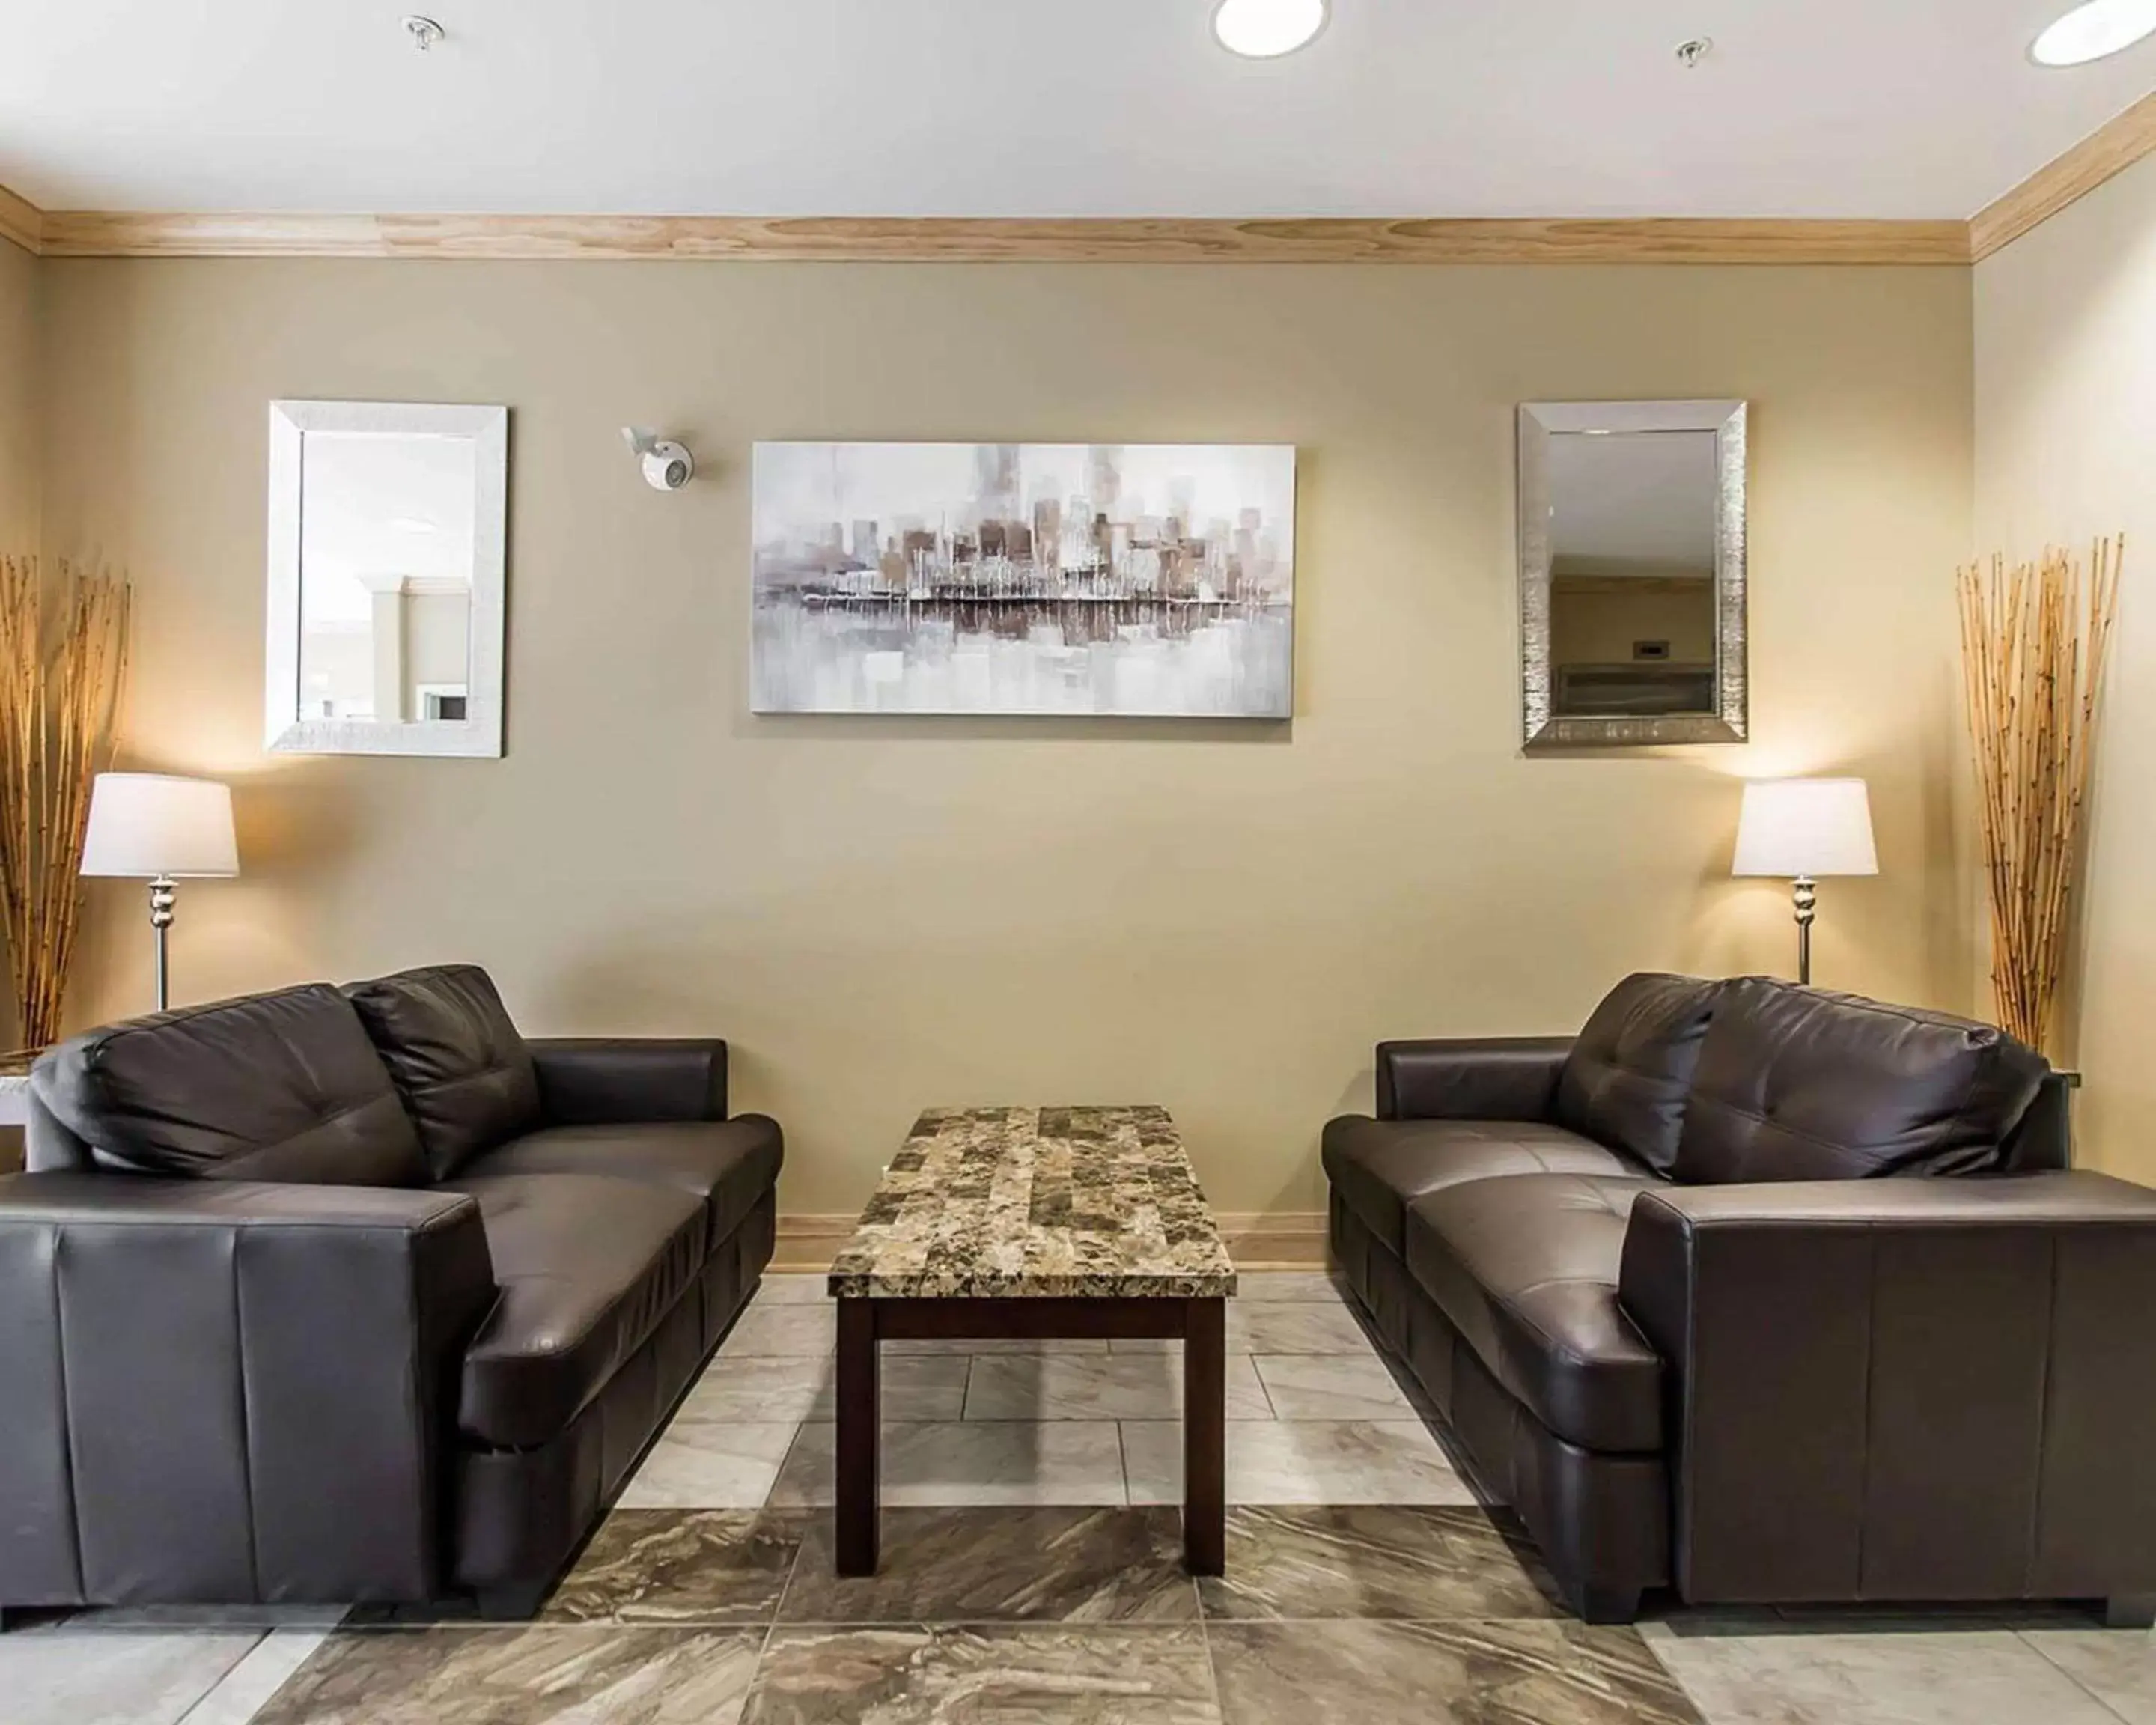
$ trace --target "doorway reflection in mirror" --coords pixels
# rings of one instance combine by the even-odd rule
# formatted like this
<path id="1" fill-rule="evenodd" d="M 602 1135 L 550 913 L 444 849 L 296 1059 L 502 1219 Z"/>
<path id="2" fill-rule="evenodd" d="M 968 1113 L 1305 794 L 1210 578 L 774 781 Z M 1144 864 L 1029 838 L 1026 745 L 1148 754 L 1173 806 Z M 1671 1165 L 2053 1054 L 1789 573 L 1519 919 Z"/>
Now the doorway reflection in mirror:
<path id="1" fill-rule="evenodd" d="M 444 718 L 446 703 L 460 716 L 468 691 L 475 451 L 466 438 L 319 432 L 308 434 L 303 443 L 300 626 L 300 675 L 305 716 L 311 719 L 397 722 Z"/>

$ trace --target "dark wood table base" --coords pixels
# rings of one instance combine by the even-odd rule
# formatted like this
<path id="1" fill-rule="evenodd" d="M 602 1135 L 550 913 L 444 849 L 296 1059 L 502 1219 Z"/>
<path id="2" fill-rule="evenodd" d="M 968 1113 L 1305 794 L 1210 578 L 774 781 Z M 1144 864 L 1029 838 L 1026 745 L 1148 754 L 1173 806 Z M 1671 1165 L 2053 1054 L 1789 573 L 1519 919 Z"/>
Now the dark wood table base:
<path id="1" fill-rule="evenodd" d="M 873 1575 L 879 1563 L 880 1343 L 892 1339 L 1174 1338 L 1184 1342 L 1184 1536 L 1187 1567 L 1194 1575 L 1219 1575 L 1224 1567 L 1225 1302 L 1222 1298 L 841 1298 L 838 1308 L 836 1472 L 837 1570 L 843 1576 Z"/>

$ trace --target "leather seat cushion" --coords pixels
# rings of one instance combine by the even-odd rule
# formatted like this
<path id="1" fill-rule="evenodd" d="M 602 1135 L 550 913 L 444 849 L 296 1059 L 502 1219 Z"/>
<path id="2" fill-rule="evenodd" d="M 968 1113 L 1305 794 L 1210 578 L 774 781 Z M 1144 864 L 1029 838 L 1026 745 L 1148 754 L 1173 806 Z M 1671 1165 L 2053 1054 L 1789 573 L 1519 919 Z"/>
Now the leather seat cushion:
<path id="1" fill-rule="evenodd" d="M 535 1448 L 558 1436 L 696 1283 L 707 1251 L 706 1206 L 697 1196 L 660 1185 L 598 1176 L 550 1173 L 479 1176 L 444 1183 L 441 1189 L 466 1193 L 478 1201 L 500 1290 L 498 1301 L 465 1353 L 459 1401 L 459 1429 L 473 1441 L 499 1448 Z"/>
<path id="2" fill-rule="evenodd" d="M 331 986 L 318 983 L 167 1012 L 91 1031 L 53 1050 L 37 1062 L 31 1082 L 38 1101 L 107 1169 L 167 1176 L 355 1186 L 420 1186 L 428 1179 L 419 1141 L 384 1065 L 352 1006 Z"/>
<path id="3" fill-rule="evenodd" d="M 1414 1200 L 1406 1221 L 1406 1266 L 1491 1373 L 1555 1435 L 1585 1449 L 1607 1453 L 1658 1452 L 1662 1444 L 1662 1361 L 1619 1306 L 1618 1290 L 1623 1245 L 1632 1201 L 1641 1192 L 1665 1189 L 1663 1181 L 1645 1175 L 1552 1173 L 1519 1175 L 1455 1185 Z"/>
<path id="4" fill-rule="evenodd" d="M 1559 1076 L 1552 1117 L 1561 1124 L 1625 1152 L 1658 1173 L 1666 1174 L 1676 1163 L 1688 1091 L 1721 988 L 1718 982 L 1671 974 L 1636 973 L 1620 981 L 1599 1004 L 1572 1046 Z"/>
<path id="5" fill-rule="evenodd" d="M 1991 1171 L 2006 1162 L 2003 1142 L 2013 1133 L 2050 1070 L 2044 1058 L 1997 1028 L 1950 1016 L 1753 977 L 1727 983 L 1699 1056 L 1673 1176 L 1683 1184 L 1820 1180 L 1899 1174 L 1949 1175 Z"/>
<path id="6" fill-rule="evenodd" d="M 716 1250 L 776 1182 L 783 1155 L 779 1126 L 767 1117 L 748 1115 L 722 1122 L 673 1122 L 551 1127 L 531 1132 L 480 1156 L 462 1170 L 465 1178 L 518 1174 L 583 1173 L 656 1185 L 694 1196 L 707 1207 L 708 1250 Z"/>
<path id="7" fill-rule="evenodd" d="M 1510 1174 L 1567 1172 L 1630 1176 L 1642 1171 L 1606 1147 L 1566 1127 L 1540 1122 L 1466 1120 L 1380 1121 L 1363 1117 L 1334 1119 L 1325 1128 L 1322 1158 L 1327 1177 L 1349 1209 L 1398 1255 L 1404 1255 L 1406 1209 L 1415 1199 L 1452 1186 Z"/>
<path id="8" fill-rule="evenodd" d="M 346 986 L 345 993 L 357 1009 L 416 1124 L 429 1165 L 438 1180 L 449 1177 L 471 1158 L 540 1124 L 541 1107 L 534 1062 L 487 973 L 475 964 L 425 967 Z"/>

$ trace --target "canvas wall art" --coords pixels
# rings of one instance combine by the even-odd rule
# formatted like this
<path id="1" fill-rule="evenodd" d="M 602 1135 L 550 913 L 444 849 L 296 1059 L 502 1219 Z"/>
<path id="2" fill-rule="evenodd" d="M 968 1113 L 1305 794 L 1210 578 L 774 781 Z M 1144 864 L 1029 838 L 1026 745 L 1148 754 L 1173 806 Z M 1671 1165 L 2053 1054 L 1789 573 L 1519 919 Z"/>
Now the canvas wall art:
<path id="1" fill-rule="evenodd" d="M 759 712 L 1235 716 L 1279 720 L 1291 716 L 1296 453 L 1292 446 L 815 443 L 761 443 L 754 449 L 752 706 Z"/>

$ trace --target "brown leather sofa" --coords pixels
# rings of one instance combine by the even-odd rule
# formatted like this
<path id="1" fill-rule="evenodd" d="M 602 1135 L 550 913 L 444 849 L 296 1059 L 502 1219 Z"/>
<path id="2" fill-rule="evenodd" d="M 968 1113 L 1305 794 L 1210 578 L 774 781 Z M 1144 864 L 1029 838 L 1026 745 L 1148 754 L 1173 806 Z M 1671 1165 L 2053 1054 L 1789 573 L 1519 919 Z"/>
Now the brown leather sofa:
<path id="1" fill-rule="evenodd" d="M 0 1605 L 436 1601 L 473 1594 L 483 1615 L 528 1616 L 754 1290 L 773 1249 L 781 1132 L 767 1117 L 726 1116 L 726 1045 L 716 1040 L 523 1040 L 483 970 L 449 965 L 336 988 L 318 984 L 163 1014 L 95 1031 L 49 1053 L 33 1069 L 27 1172 L 0 1183 Z"/>
<path id="2" fill-rule="evenodd" d="M 1573 1609 L 1589 1620 L 1630 1621 L 1645 1590 L 1669 1587 L 1691 1604 L 2103 1599 L 2118 1620 L 2148 1621 L 2156 1571 L 2156 1192 L 2069 1167 L 2066 1086 L 2039 1056 L 1991 1027 L 1753 977 L 1723 982 L 1643 974 L 1620 983 L 1576 1037 L 1384 1043 L 1377 1050 L 1377 1117 L 1334 1119 L 1323 1137 L 1333 1254 L 1374 1330 L 1427 1392 L 1486 1486 L 1522 1517 Z"/>

